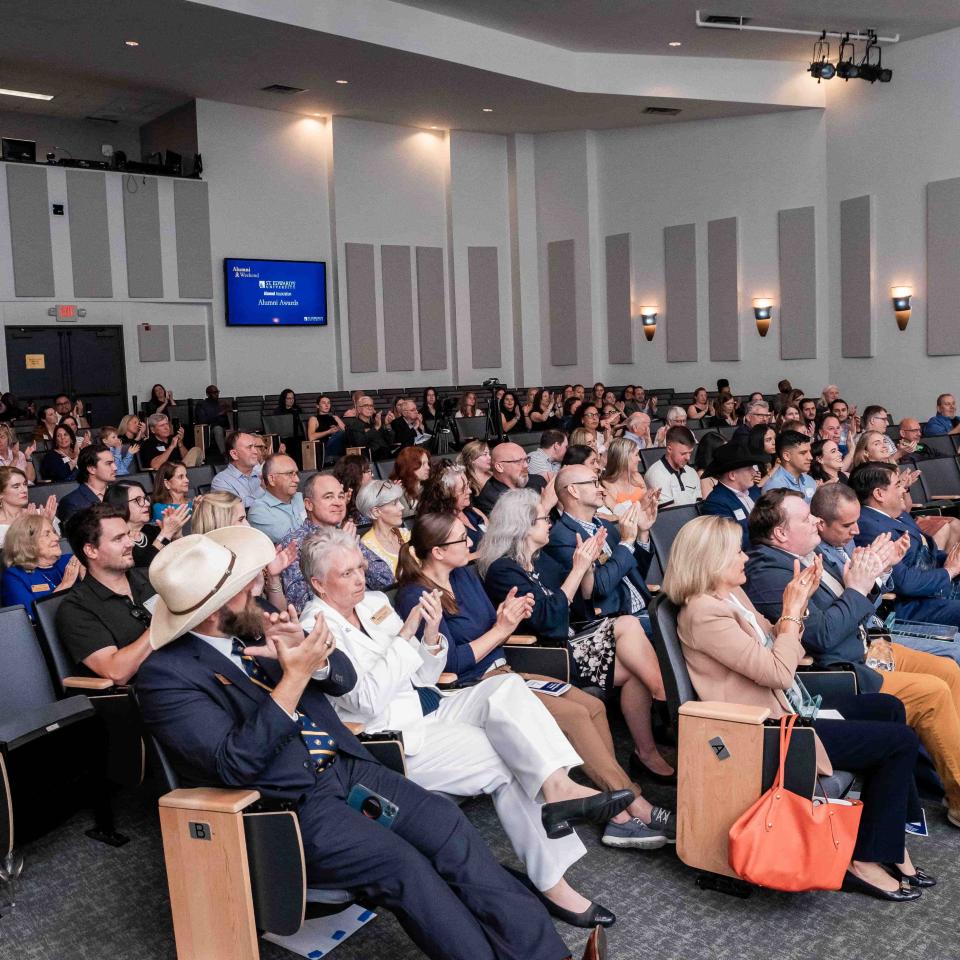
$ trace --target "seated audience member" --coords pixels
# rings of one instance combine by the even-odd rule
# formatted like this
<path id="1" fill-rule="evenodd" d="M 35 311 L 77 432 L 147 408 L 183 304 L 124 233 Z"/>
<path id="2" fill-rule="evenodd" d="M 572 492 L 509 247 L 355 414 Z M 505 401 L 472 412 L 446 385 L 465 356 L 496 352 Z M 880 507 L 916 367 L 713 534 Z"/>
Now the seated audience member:
<path id="1" fill-rule="evenodd" d="M 187 448 L 183 441 L 184 431 L 182 425 L 174 434 L 171 422 L 166 414 L 160 413 L 149 416 L 146 423 L 150 434 L 141 445 L 140 454 L 140 463 L 149 470 L 157 470 L 166 462 L 182 463 L 186 466 L 196 466 L 203 462 L 203 454 L 199 447 Z"/>
<path id="2" fill-rule="evenodd" d="M 433 387 L 428 387 L 424 389 L 420 411 L 424 431 L 432 433 L 436 422 L 441 413 L 441 406 L 436 389 Z"/>
<path id="3" fill-rule="evenodd" d="M 147 435 L 147 431 L 146 424 L 135 414 L 128 414 L 121 419 L 117 428 L 119 437 L 124 447 L 127 448 L 133 443 L 139 444 Z"/>
<path id="4" fill-rule="evenodd" d="M 818 417 L 817 402 L 814 398 L 802 397 L 797 403 L 801 416 L 801 420 L 803 427 L 802 431 L 814 438 L 817 433 L 817 421 Z"/>
<path id="5" fill-rule="evenodd" d="M 351 408 L 345 411 L 343 416 L 344 420 L 357 417 L 357 408 L 360 400 L 365 395 L 365 391 L 361 390 L 351 391 Z"/>
<path id="6" fill-rule="evenodd" d="M 954 435 L 960 433 L 960 419 L 957 415 L 957 406 L 955 396 L 948 393 L 937 396 L 937 414 L 929 419 L 924 426 L 923 431 L 924 436 Z"/>
<path id="7" fill-rule="evenodd" d="M 346 428 L 343 421 L 333 411 L 330 397 L 323 395 L 316 400 L 316 412 L 308 419 L 306 431 L 306 439 L 310 441 L 321 441 L 328 457 L 337 457 L 343 455 L 345 447 Z"/>
<path id="8" fill-rule="evenodd" d="M 42 479 L 55 482 L 65 482 L 76 479 L 77 461 L 83 445 L 78 443 L 74 430 L 66 424 L 59 424 L 54 428 L 52 448 L 45 453 L 41 460 L 40 468 Z"/>
<path id="9" fill-rule="evenodd" d="M 840 397 L 840 391 L 838 386 L 832 384 L 825 387 L 822 392 L 821 397 L 817 403 L 818 408 L 821 414 L 826 413 L 829 409 L 831 404 Z"/>
<path id="10" fill-rule="evenodd" d="M 650 566 L 652 551 L 649 532 L 657 516 L 656 491 L 650 490 L 644 500 L 635 503 L 614 523 L 595 516 L 604 496 L 600 482 L 589 468 L 582 466 L 564 467 L 557 476 L 556 489 L 563 512 L 553 525 L 545 552 L 563 569 L 571 569 L 578 543 L 604 529 L 607 535 L 602 545 L 601 555 L 593 565 L 592 587 L 587 595 L 577 597 L 573 604 L 573 616 L 576 621 L 592 620 L 596 616 L 613 616 L 628 613 L 644 617 L 650 596 L 643 578 Z"/>
<path id="11" fill-rule="evenodd" d="M 362 889 L 370 902 L 395 911 L 406 932 L 428 957 L 456 960 L 490 960 L 502 956 L 555 960 L 569 953 L 554 931 L 544 908 L 528 890 L 501 868 L 456 807 L 377 763 L 340 720 L 326 696 L 339 697 L 354 688 L 357 676 L 346 654 L 333 649 L 334 641 L 322 617 L 307 636 L 297 622 L 274 616 L 266 624 L 252 597 L 253 583 L 274 552 L 267 538 L 252 529 L 230 528 L 178 541 L 173 557 L 161 557 L 153 573 L 161 595 L 150 638 L 157 650 L 141 671 L 136 684 L 144 721 L 166 750 L 184 786 L 251 788 L 276 799 L 289 801 L 296 811 L 303 839 L 307 881 L 312 885 Z M 357 783 L 396 804 L 400 812 L 390 831 L 347 808 L 346 796 Z M 325 743 L 313 756 L 311 739 Z M 217 677 L 229 677 L 227 687 Z"/>
<path id="12" fill-rule="evenodd" d="M 60 537 L 60 524 L 56 516 L 57 504 L 56 498 L 51 494 L 42 505 L 29 504 L 29 486 L 27 475 L 17 467 L 5 466 L 0 468 L 0 548 L 11 524 L 21 516 L 31 514 L 40 514 L 50 520 L 56 534 Z"/>
<path id="13" fill-rule="evenodd" d="M 61 419 L 54 406 L 50 405 L 41 405 L 38 412 L 37 423 L 32 438 L 34 441 L 52 443 L 54 439 L 54 430 Z"/>
<path id="14" fill-rule="evenodd" d="M 306 516 L 304 497 L 298 490 L 299 472 L 293 459 L 283 454 L 275 454 L 268 457 L 263 465 L 261 475 L 265 493 L 248 507 L 249 524 L 267 534 L 274 543 L 279 543 L 292 531 L 303 523 Z"/>
<path id="15" fill-rule="evenodd" d="M 696 471 L 689 464 L 696 442 L 692 432 L 684 426 L 671 427 L 666 433 L 665 438 L 666 449 L 664 456 L 646 471 L 645 480 L 648 487 L 659 489 L 659 505 L 676 505 L 696 503 L 700 498 L 700 479 Z"/>
<path id="16" fill-rule="evenodd" d="M 90 425 L 84 414 L 84 403 L 79 399 L 74 401 L 66 394 L 60 393 L 54 399 L 54 406 L 62 422 L 67 417 L 73 417 L 76 422 L 75 432 L 79 432 L 80 428 L 88 429 Z"/>
<path id="17" fill-rule="evenodd" d="M 81 450 L 77 462 L 77 472 L 76 476 L 79 486 L 61 499 L 57 511 L 57 515 L 61 523 L 65 523 L 73 513 L 80 509 L 101 502 L 110 483 L 116 478 L 116 467 L 111 451 L 105 446 L 86 446 Z"/>
<path id="18" fill-rule="evenodd" d="M 395 441 L 402 448 L 426 444 L 429 440 L 431 435 L 425 430 L 424 420 L 414 401 L 408 398 L 399 398 L 397 404 L 398 415 L 391 423 Z"/>
<path id="19" fill-rule="evenodd" d="M 488 444 L 481 440 L 471 440 L 463 447 L 458 456 L 457 460 L 464 468 L 472 496 L 477 497 L 491 476 L 491 452 Z"/>
<path id="20" fill-rule="evenodd" d="M 773 410 L 777 415 L 781 414 L 784 408 L 792 402 L 793 387 L 789 380 L 783 379 L 778 384 L 778 393 L 773 402 Z"/>
<path id="21" fill-rule="evenodd" d="M 159 413 L 167 413 L 169 416 L 169 410 L 177 405 L 174 399 L 172 391 L 167 390 L 162 384 L 157 383 L 153 385 L 149 400 L 146 402 L 145 407 L 148 414 Z"/>
<path id="22" fill-rule="evenodd" d="M 360 488 L 357 498 L 357 508 L 364 517 L 372 521 L 372 527 L 360 538 L 360 549 L 366 565 L 366 586 L 368 590 L 385 590 L 395 585 L 400 548 L 409 538 L 409 532 L 403 526 L 403 492 L 401 487 L 389 481 L 372 480 Z M 309 587 L 309 578 L 305 577 L 304 581 Z"/>
<path id="23" fill-rule="evenodd" d="M 738 420 L 736 412 L 736 398 L 728 394 L 720 394 L 714 402 L 712 408 L 712 415 L 706 418 L 705 427 L 715 428 L 734 427 L 738 426 Z"/>
<path id="24" fill-rule="evenodd" d="M 574 432 L 578 429 L 584 430 L 589 438 L 588 442 L 596 447 L 598 454 L 602 457 L 605 453 L 612 435 L 611 425 L 609 421 L 601 419 L 602 415 L 599 408 L 594 404 L 589 402 L 581 405 L 574 416 L 573 423 Z"/>
<path id="25" fill-rule="evenodd" d="M 822 484 L 838 483 L 845 484 L 849 481 L 848 475 L 842 471 L 843 457 L 836 442 L 828 439 L 814 440 L 811 446 L 812 463 L 810 470 L 810 477 Z"/>
<path id="26" fill-rule="evenodd" d="M 582 540 L 573 554 L 573 565 L 568 571 L 542 552 L 549 539 L 550 521 L 540 510 L 536 497 L 527 491 L 511 491 L 499 500 L 490 520 L 488 533 L 478 555 L 477 568 L 492 602 L 501 604 L 514 589 L 518 597 L 533 596 L 534 607 L 519 629 L 570 649 L 575 682 L 582 687 L 598 687 L 607 694 L 615 687 L 621 690 L 621 709 L 634 742 L 631 770 L 660 782 L 675 782 L 674 771 L 661 755 L 654 740 L 651 722 L 651 701 L 666 699 L 657 657 L 638 620 L 630 615 L 614 618 L 611 630 L 600 630 L 571 642 L 576 633 L 570 626 L 571 604 L 588 586 L 595 562 L 601 557 L 605 531 Z M 642 837 L 647 838 L 647 831 L 637 830 Z M 644 825 L 652 823 L 649 817 L 643 819 Z"/>
<path id="27" fill-rule="evenodd" d="M 707 470 L 708 474 L 717 478 L 717 484 L 702 503 L 701 514 L 725 517 L 738 523 L 742 532 L 742 546 L 745 551 L 749 549 L 750 539 L 748 521 L 754 506 L 760 495 L 760 491 L 753 481 L 760 459 L 743 446 L 731 442 L 719 448 Z"/>
<path id="28" fill-rule="evenodd" d="M 800 493 L 808 504 L 816 490 L 817 484 L 809 473 L 812 462 L 811 441 L 807 435 L 798 431 L 788 430 L 776 436 L 776 452 L 779 464 L 764 485 L 764 493 L 783 488 Z"/>
<path id="29" fill-rule="evenodd" d="M 929 446 L 921 441 L 922 429 L 920 423 L 916 418 L 909 417 L 903 419 L 899 426 L 899 438 L 898 449 L 901 455 L 900 459 L 904 462 L 915 462 L 938 457 L 938 453 Z"/>
<path id="30" fill-rule="evenodd" d="M 890 417 L 886 408 L 880 405 L 868 405 L 864 410 L 861 421 L 861 429 L 865 431 L 868 430 L 874 430 L 885 434 L 890 426 Z"/>
<path id="31" fill-rule="evenodd" d="M 31 484 L 37 480 L 32 458 L 37 448 L 36 442 L 31 442 L 24 451 L 20 449 L 20 443 L 13 427 L 8 423 L 0 422 L 0 467 L 9 466 L 16 467 L 26 474 Z"/>
<path id="32" fill-rule="evenodd" d="M 76 663 L 82 664 L 95 674 L 121 685 L 129 682 L 152 650 L 149 644 L 151 613 L 146 604 L 155 592 L 144 570 L 135 569 L 126 511 L 107 504 L 98 504 L 77 512 L 66 526 L 66 534 L 74 554 L 87 571 L 59 606 L 56 617 L 57 632 L 67 651 Z"/>
<path id="33" fill-rule="evenodd" d="M 29 617 L 34 620 L 34 601 L 51 593 L 71 589 L 80 571 L 80 565 L 72 554 L 62 554 L 59 538 L 48 518 L 42 514 L 24 513 L 11 524 L 4 540 L 3 557 L 5 567 L 2 579 L 2 602 L 3 606 L 23 605 Z"/>
<path id="34" fill-rule="evenodd" d="M 846 401 L 841 398 L 837 398 L 830 403 L 829 410 L 830 414 L 836 417 L 840 425 L 840 437 L 839 444 L 845 456 L 854 447 L 856 438 L 859 431 L 859 423 L 856 414 L 856 407 L 850 408 Z"/>
<path id="35" fill-rule="evenodd" d="M 129 534 L 133 544 L 134 566 L 147 569 L 161 548 L 180 535 L 183 528 L 191 519 L 190 506 L 186 503 L 168 507 L 157 522 L 150 522 L 150 500 L 141 484 L 130 480 L 121 480 L 108 487 L 103 502 L 127 513 Z"/>
<path id="36" fill-rule="evenodd" d="M 192 510 L 192 501 L 188 496 L 190 483 L 186 468 L 181 464 L 172 464 L 168 462 L 156 471 L 154 478 L 154 486 L 151 498 L 151 521 L 155 523 L 160 521 L 168 509 L 172 508 L 176 510 L 185 505 L 188 511 Z"/>
<path id="37" fill-rule="evenodd" d="M 579 410 L 583 403 L 583 400 L 575 395 L 571 395 L 563 401 L 561 417 L 561 429 L 568 432 L 574 428 L 576 417 Z"/>
<path id="38" fill-rule="evenodd" d="M 692 465 L 699 477 L 700 499 L 706 498 L 716 485 L 716 478 L 706 473 L 707 469 L 712 461 L 717 450 L 727 444 L 726 438 L 718 432 L 712 431 L 702 435 L 698 441 L 692 459 Z"/>
<path id="39" fill-rule="evenodd" d="M 687 418 L 697 420 L 705 418 L 710 412 L 710 405 L 707 391 L 705 387 L 699 387 L 694 391 L 692 403 L 687 408 Z"/>
<path id="40" fill-rule="evenodd" d="M 478 408 L 476 395 L 473 391 L 468 391 L 462 395 L 458 403 L 455 418 L 461 418 L 483 416 L 483 411 Z"/>
<path id="41" fill-rule="evenodd" d="M 272 416 L 278 416 L 291 415 L 292 434 L 280 437 L 279 441 L 296 462 L 301 466 L 301 444 L 305 436 L 300 408 L 294 390 L 287 388 L 280 393 L 277 406 L 273 411 Z M 226 444 L 220 449 L 226 454 Z"/>
<path id="42" fill-rule="evenodd" d="M 567 436 L 562 431 L 553 429 L 544 429 L 540 437 L 538 449 L 532 452 L 528 458 L 528 472 L 546 479 L 556 474 L 559 470 L 568 445 Z"/>
<path id="43" fill-rule="evenodd" d="M 499 413 L 503 434 L 507 436 L 520 433 L 528 432 L 532 427 L 531 421 L 522 408 L 517 399 L 516 394 L 511 391 L 507 391 L 501 400 L 499 406 Z"/>
<path id="44" fill-rule="evenodd" d="M 858 523 L 859 533 L 854 538 L 857 545 L 866 546 L 881 534 L 886 533 L 898 538 L 906 534 L 910 539 L 910 546 L 904 557 L 894 567 L 892 573 L 894 588 L 897 595 L 896 614 L 902 619 L 953 625 L 960 628 L 960 586 L 956 579 L 960 574 L 960 544 L 947 553 L 938 548 L 931 538 L 924 534 L 904 506 L 905 489 L 895 467 L 886 463 L 871 463 L 861 466 L 850 475 L 850 485 L 856 494 L 862 508 Z"/>
<path id="45" fill-rule="evenodd" d="M 356 498 L 361 487 L 373 479 L 373 472 L 370 461 L 364 456 L 357 454 L 351 454 L 340 458 L 334 466 L 332 475 L 341 483 L 344 492 L 347 512 L 346 519 L 351 521 L 355 524 L 361 524 L 365 522 L 363 517 L 356 508 Z"/>
<path id="46" fill-rule="evenodd" d="M 225 446 L 228 465 L 214 475 L 211 485 L 211 491 L 228 492 L 239 498 L 244 508 L 248 508 L 266 493 L 260 478 L 262 470 L 258 438 L 252 434 L 239 431 L 232 431 L 226 435 Z"/>
<path id="47" fill-rule="evenodd" d="M 785 590 L 794 576 L 796 560 L 805 568 L 815 549 L 822 562 L 822 576 L 804 614 L 803 646 L 819 664 L 851 663 L 856 671 L 860 692 L 892 694 L 903 702 L 907 723 L 913 726 L 930 754 L 945 787 L 951 823 L 960 828 L 960 666 L 952 659 L 932 655 L 896 642 L 891 644 L 894 670 L 879 670 L 867 665 L 864 639 L 867 629 L 877 624 L 875 605 L 886 576 L 905 551 L 901 541 L 892 541 L 884 534 L 867 547 L 851 547 L 861 507 L 853 490 L 839 484 L 817 490 L 813 513 L 798 495 L 786 490 L 764 494 L 751 519 L 753 546 L 746 568 L 746 592 L 758 611 L 772 621 L 782 616 Z"/>
<path id="48" fill-rule="evenodd" d="M 558 431 L 562 425 L 562 401 L 549 390 L 540 387 L 535 394 L 531 403 L 531 409 L 529 415 L 531 430 Z"/>
<path id="49" fill-rule="evenodd" d="M 786 430 L 791 429 L 804 434 L 809 437 L 811 436 L 806 427 L 799 412 L 799 408 L 794 403 L 789 403 L 782 407 L 776 418 L 776 428 L 778 432 L 782 432 Z"/>
<path id="50" fill-rule="evenodd" d="M 627 416 L 623 438 L 630 440 L 640 449 L 644 449 L 653 446 L 650 430 L 651 421 L 648 414 L 637 411 Z"/>
<path id="51" fill-rule="evenodd" d="M 443 613 L 438 631 L 448 640 L 447 667 L 463 683 L 509 671 L 500 649 L 519 624 L 530 615 L 534 606 L 533 596 L 517 597 L 515 590 L 509 590 L 506 600 L 495 609 L 474 569 L 468 565 L 465 533 L 458 519 L 448 514 L 432 514 L 419 517 L 408 544 L 401 550 L 400 587 L 394 605 L 402 618 L 408 617 L 424 595 L 439 589 Z M 601 790 L 630 790 L 639 799 L 640 791 L 617 762 L 612 749 L 612 740 L 602 701 L 572 686 L 559 697 L 536 693 L 582 759 L 587 777 Z M 625 811 L 612 818 L 627 835 L 631 818 L 649 817 L 658 826 L 675 833 L 675 826 L 668 812 L 653 817 L 646 801 L 635 799 Z M 521 674 L 526 679 L 545 679 L 537 676 Z M 611 837 L 621 831 L 613 829 Z"/>
<path id="52" fill-rule="evenodd" d="M 418 513 L 449 513 L 455 515 L 464 525 L 468 539 L 470 561 L 474 560 L 488 522 L 486 515 L 471 506 L 471 493 L 464 468 L 460 464 L 441 461 L 434 466 L 430 478 L 424 488 L 424 493 L 418 505 Z"/>
<path id="53" fill-rule="evenodd" d="M 762 394 L 760 399 L 751 401 L 746 405 L 742 423 L 734 433 L 731 439 L 734 442 L 746 442 L 752 429 L 761 425 L 768 425 L 771 420 L 771 415 L 769 404 L 762 398 Z"/>
<path id="54" fill-rule="evenodd" d="M 595 449 L 589 445 L 577 444 L 571 442 L 563 459 L 561 467 L 582 464 L 587 466 L 598 479 L 602 470 L 601 461 Z"/>
<path id="55" fill-rule="evenodd" d="M 604 510 L 612 515 L 619 515 L 627 511 L 633 503 L 642 500 L 646 497 L 648 488 L 640 469 L 640 459 L 638 449 L 634 443 L 624 437 L 613 440 L 608 451 L 606 464 L 600 476 L 601 484 L 604 495 Z"/>
<path id="56" fill-rule="evenodd" d="M 795 672 L 804 652 L 800 641 L 804 613 L 820 582 L 819 562 L 803 570 L 798 560 L 782 600 L 783 614 L 775 625 L 763 618 L 743 591 L 745 555 L 741 549 L 741 531 L 726 518 L 703 516 L 683 525 L 674 541 L 662 591 L 680 608 L 677 628 L 693 686 L 701 699 L 767 707 L 774 719 L 796 713 L 811 717 L 817 736 L 817 765 L 819 771 L 830 771 L 831 765 L 861 775 L 863 810 L 855 850 L 841 888 L 892 901 L 914 900 L 920 896 L 920 884 L 929 885 L 931 879 L 912 863 L 904 845 L 904 824 L 921 815 L 913 779 L 918 744 L 915 732 L 901 722 L 905 714 L 899 699 L 878 693 L 843 696 L 840 720 L 816 718 L 815 706 Z M 913 878 L 913 885 L 900 883 L 903 877 Z"/>
<path id="57" fill-rule="evenodd" d="M 435 687 L 447 660 L 447 642 L 438 632 L 443 612 L 437 592 L 424 593 L 405 622 L 391 609 L 384 593 L 363 591 L 364 563 L 353 536 L 339 532 L 310 536 L 302 546 L 301 565 L 316 597 L 304 608 L 300 624 L 309 631 L 317 621 L 326 621 L 340 651 L 349 657 L 358 679 L 351 691 L 330 699 L 342 721 L 362 724 L 367 732 L 398 729 L 403 736 L 407 778 L 429 790 L 469 797 L 481 792 L 491 795 L 502 825 L 533 883 L 562 918 L 578 926 L 613 923 L 613 914 L 576 892 L 563 877 L 567 869 L 587 852 L 574 832 L 555 840 L 548 839 L 540 820 L 559 809 L 550 804 L 577 799 L 600 822 L 629 804 L 631 792 L 601 795 L 570 780 L 567 771 L 581 762 L 553 719 L 519 676 L 504 673 L 467 689 L 442 693 Z M 423 623 L 422 640 L 415 632 Z"/>
<path id="58" fill-rule="evenodd" d="M 376 411 L 373 399 L 367 395 L 362 395 L 357 402 L 355 417 L 345 420 L 346 428 L 345 447 L 362 447 L 368 449 L 371 460 L 380 460 L 389 458 L 394 450 L 396 442 L 391 424 L 394 418 L 391 411 L 384 416 L 381 412 Z"/>
<path id="59" fill-rule="evenodd" d="M 520 445 L 510 442 L 498 444 L 493 450 L 491 456 L 491 476 L 474 500 L 475 506 L 488 516 L 500 495 L 510 489 L 532 489 L 540 495 L 547 511 L 556 503 L 553 480 L 537 475 L 530 476 L 526 453 Z"/>
<path id="60" fill-rule="evenodd" d="M 116 465 L 116 476 L 127 476 L 131 471 L 131 467 L 136 468 L 135 454 L 139 451 L 140 447 L 137 442 L 124 447 L 119 435 L 118 428 L 111 426 L 103 426 L 99 432 L 100 443 L 110 449 Z"/>
<path id="61" fill-rule="evenodd" d="M 198 424 L 209 425 L 211 438 L 222 455 L 226 453 L 225 441 L 226 433 L 232 429 L 229 413 L 229 404 L 221 401 L 219 388 L 215 385 L 209 385 L 206 389 L 206 398 L 194 405 L 194 422 Z"/>
<path id="62" fill-rule="evenodd" d="M 401 505 L 404 516 L 413 516 L 417 509 L 417 504 L 422 493 L 423 484 L 430 475 L 431 464 L 428 451 L 421 447 L 406 447 L 398 453 L 389 479 L 401 487 Z M 362 515 L 363 510 L 358 507 Z"/>
<path id="63" fill-rule="evenodd" d="M 887 435 L 875 430 L 865 430 L 859 437 L 855 446 L 851 465 L 854 469 L 864 463 L 873 462 L 895 462 L 899 459 L 900 453 Z"/>
<path id="64" fill-rule="evenodd" d="M 658 430 L 654 439 L 652 446 L 659 447 L 665 446 L 667 431 L 673 427 L 679 426 L 686 427 L 687 419 L 686 411 L 682 407 L 676 406 L 672 406 L 667 409 L 664 423 Z"/>

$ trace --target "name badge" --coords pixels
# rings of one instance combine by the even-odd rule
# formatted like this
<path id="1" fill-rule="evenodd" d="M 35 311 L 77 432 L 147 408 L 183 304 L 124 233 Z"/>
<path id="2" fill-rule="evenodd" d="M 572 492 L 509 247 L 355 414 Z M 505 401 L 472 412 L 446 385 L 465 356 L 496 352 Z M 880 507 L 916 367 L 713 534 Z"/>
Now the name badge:
<path id="1" fill-rule="evenodd" d="M 163 452 L 167 449 L 165 445 L 161 445 L 157 444 L 155 448 L 158 452 Z"/>
<path id="2" fill-rule="evenodd" d="M 392 611 L 392 609 L 389 605 L 385 605 L 376 612 L 370 617 L 373 623 L 378 625 L 388 618 Z"/>
<path id="3" fill-rule="evenodd" d="M 609 558 L 606 554 L 602 554 L 598 557 L 597 562 L 602 565 L 608 562 Z"/>
<path id="4" fill-rule="evenodd" d="M 736 520 L 741 521 L 746 520 L 746 515 L 744 510 L 738 508 L 734 510 L 734 516 Z"/>
<path id="5" fill-rule="evenodd" d="M 50 590 L 50 584 L 35 584 L 31 586 L 31 591 L 35 593 L 46 592 Z"/>

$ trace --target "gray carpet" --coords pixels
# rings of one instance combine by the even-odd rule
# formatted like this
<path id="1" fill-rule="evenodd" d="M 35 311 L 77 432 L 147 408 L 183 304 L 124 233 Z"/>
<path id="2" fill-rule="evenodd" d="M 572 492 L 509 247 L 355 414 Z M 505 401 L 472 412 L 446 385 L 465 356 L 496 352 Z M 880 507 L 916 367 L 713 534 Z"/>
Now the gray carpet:
<path id="1" fill-rule="evenodd" d="M 780 894 L 757 890 L 747 901 L 697 889 L 693 872 L 677 860 L 671 846 L 652 853 L 616 851 L 601 846 L 595 828 L 579 829 L 589 852 L 567 875 L 577 888 L 617 912 L 618 921 L 609 931 L 610 957 L 670 960 L 860 960 L 872 956 L 914 960 L 958 960 L 960 956 L 957 915 L 960 904 L 960 833 L 947 825 L 941 811 L 928 806 L 931 836 L 910 841 L 913 858 L 939 879 L 939 885 L 913 904 L 886 904 L 860 896 L 840 893 Z M 26 861 L 17 904 L 0 919 L 0 960 L 100 960 L 110 957 L 144 960 L 174 960 L 175 955 L 155 804 L 144 791 L 119 798 L 118 827 L 133 839 L 124 848 L 112 849 L 84 837 L 87 818 L 79 815 L 23 849 Z M 389 914 L 383 913 L 333 952 L 336 960 L 400 960 L 421 957 Z M 489 804 L 483 799 L 470 801 L 463 808 L 504 863 L 517 865 Z M 585 939 L 585 933 L 559 924 L 560 932 L 578 959 Z M 261 952 L 264 960 L 290 960 L 292 954 L 265 942 Z M 650 786 L 649 798 L 669 802 L 670 790 Z"/>

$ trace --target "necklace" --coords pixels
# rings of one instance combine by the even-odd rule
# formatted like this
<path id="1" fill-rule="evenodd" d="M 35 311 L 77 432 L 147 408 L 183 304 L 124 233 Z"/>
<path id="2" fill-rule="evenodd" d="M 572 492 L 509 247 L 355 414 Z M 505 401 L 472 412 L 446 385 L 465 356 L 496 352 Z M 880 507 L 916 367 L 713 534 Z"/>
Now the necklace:
<path id="1" fill-rule="evenodd" d="M 148 540 L 146 533 L 141 530 L 141 531 L 137 539 L 133 541 L 133 546 L 140 548 L 147 546 Z"/>

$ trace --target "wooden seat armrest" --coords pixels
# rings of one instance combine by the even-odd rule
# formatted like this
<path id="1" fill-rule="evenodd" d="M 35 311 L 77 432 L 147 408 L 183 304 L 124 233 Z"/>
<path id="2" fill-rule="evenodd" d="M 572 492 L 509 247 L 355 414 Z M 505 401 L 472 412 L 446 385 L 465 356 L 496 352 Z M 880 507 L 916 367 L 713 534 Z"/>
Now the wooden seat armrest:
<path id="1" fill-rule="evenodd" d="M 506 641 L 506 645 L 535 645 L 537 641 L 537 637 L 533 635 L 523 635 L 513 634 Z"/>
<path id="2" fill-rule="evenodd" d="M 366 726 L 362 723 L 352 722 L 344 722 L 344 726 L 346 726 L 348 730 L 356 736 L 363 732 Z"/>
<path id="3" fill-rule="evenodd" d="M 439 677 L 437 683 L 440 686 L 454 685 L 458 679 L 458 675 L 452 672 L 443 672 Z"/>
<path id="4" fill-rule="evenodd" d="M 246 789 L 208 788 L 180 788 L 172 791 L 160 797 L 159 806 L 164 807 L 204 811 L 215 813 L 238 813 L 258 800 L 260 796 L 259 791 Z"/>
<path id="5" fill-rule="evenodd" d="M 960 495 L 934 495 L 930 497 L 930 501 L 952 501 L 960 499 Z"/>
<path id="6" fill-rule="evenodd" d="M 679 715 L 760 725 L 769 718 L 770 714 L 769 708 L 740 704 L 733 704 L 715 701 L 688 701 L 679 707 Z"/>
<path id="7" fill-rule="evenodd" d="M 73 689 L 102 690 L 110 689 L 115 686 L 112 681 L 106 678 L 94 677 L 67 677 L 62 680 L 64 688 Z"/>

